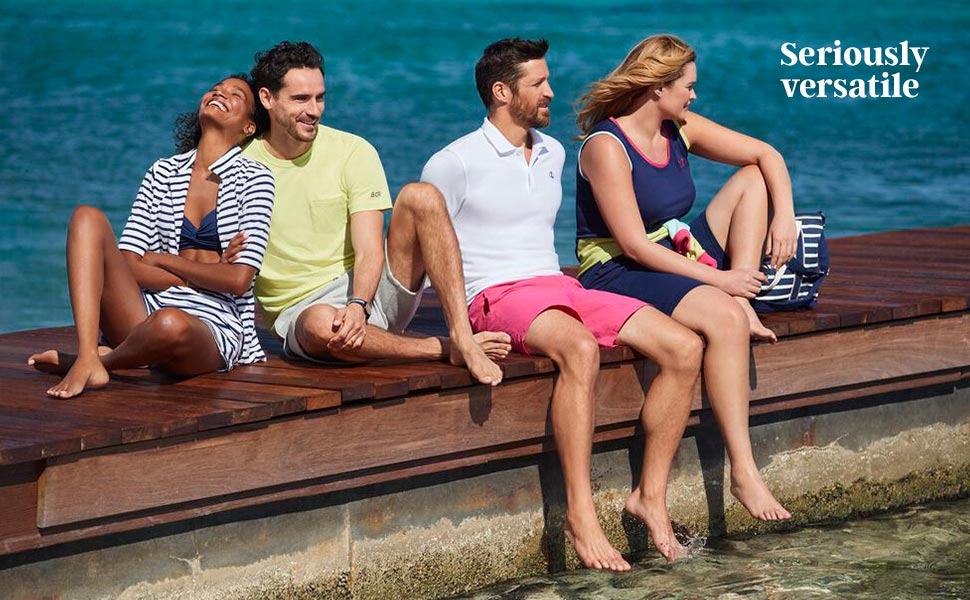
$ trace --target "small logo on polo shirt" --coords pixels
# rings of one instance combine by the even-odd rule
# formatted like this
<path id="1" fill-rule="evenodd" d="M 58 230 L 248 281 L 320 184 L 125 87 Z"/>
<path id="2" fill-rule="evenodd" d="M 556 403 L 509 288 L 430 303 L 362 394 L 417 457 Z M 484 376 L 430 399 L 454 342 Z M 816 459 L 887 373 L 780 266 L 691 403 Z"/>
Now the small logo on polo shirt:
<path id="1" fill-rule="evenodd" d="M 556 178 L 555 177 L 554 173 L 551 169 L 549 172 L 549 177 L 552 179 Z"/>
<path id="2" fill-rule="evenodd" d="M 683 157 L 679 157 L 678 160 L 678 165 L 681 169 L 685 168 L 686 164 L 686 159 Z"/>

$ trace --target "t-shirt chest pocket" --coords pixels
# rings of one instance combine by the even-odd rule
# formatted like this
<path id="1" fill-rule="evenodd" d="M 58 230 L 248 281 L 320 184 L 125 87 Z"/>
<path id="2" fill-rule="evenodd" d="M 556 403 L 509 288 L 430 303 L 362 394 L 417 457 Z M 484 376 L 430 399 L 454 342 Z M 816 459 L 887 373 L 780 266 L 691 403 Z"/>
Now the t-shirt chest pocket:
<path id="1" fill-rule="evenodd" d="M 309 200 L 310 215 L 309 216 L 315 227 L 332 225 L 338 223 L 345 223 L 349 220 L 347 196 L 344 193 L 321 193 L 316 195 Z"/>

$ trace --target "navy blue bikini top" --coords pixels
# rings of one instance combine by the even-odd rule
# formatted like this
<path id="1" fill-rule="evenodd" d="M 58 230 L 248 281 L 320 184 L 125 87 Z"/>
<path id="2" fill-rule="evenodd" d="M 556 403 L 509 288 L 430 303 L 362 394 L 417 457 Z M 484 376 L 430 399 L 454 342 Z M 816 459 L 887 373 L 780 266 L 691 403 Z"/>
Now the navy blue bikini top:
<path id="1" fill-rule="evenodd" d="M 218 252 L 221 250 L 216 213 L 215 209 L 203 217 L 198 228 L 195 227 L 188 218 L 183 217 L 179 246 L 179 251 L 190 249 L 208 250 Z"/>

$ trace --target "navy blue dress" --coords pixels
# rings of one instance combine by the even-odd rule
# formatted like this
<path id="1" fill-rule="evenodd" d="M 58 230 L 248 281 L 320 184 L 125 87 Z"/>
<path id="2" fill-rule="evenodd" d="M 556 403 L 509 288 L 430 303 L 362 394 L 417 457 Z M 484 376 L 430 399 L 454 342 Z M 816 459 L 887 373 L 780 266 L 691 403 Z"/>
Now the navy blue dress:
<path id="1" fill-rule="evenodd" d="M 630 161 L 634 192 L 641 217 L 648 232 L 654 231 L 671 219 L 681 219 L 691 210 L 696 194 L 688 159 L 688 147 L 676 124 L 671 121 L 663 121 L 662 134 L 668 141 L 668 159 L 666 164 L 654 163 L 629 139 L 613 118 L 599 122 L 586 137 L 587 141 L 595 135 L 611 135 L 622 144 Z M 607 262 L 594 265 L 581 273 L 579 280 L 586 288 L 607 291 L 641 299 L 667 314 L 671 314 L 686 294 L 704 283 L 685 276 L 651 270 L 624 256 L 619 256 Z M 596 204 L 590 184 L 577 164 L 577 184 L 576 205 L 577 239 L 612 237 Z M 717 263 L 719 269 L 728 269 L 725 252 L 711 231 L 703 213 L 689 223 L 691 234 Z M 658 243 L 673 250 L 671 241 L 666 239 Z"/>

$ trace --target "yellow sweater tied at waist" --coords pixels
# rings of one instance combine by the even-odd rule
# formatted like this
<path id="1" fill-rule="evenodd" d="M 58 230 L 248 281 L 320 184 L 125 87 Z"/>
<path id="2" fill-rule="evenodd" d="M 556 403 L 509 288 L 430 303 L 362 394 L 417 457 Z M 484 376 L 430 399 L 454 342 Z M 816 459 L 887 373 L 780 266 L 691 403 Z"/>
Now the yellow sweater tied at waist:
<path id="1" fill-rule="evenodd" d="M 715 259 L 708 254 L 697 240 L 690 232 L 689 225 L 676 219 L 670 219 L 655 231 L 647 233 L 647 238 L 652 242 L 659 242 L 666 239 L 670 239 L 674 250 L 680 254 L 694 261 L 716 268 L 717 264 Z M 596 265 L 607 262 L 623 254 L 619 245 L 614 238 L 582 238 L 577 241 L 577 254 L 580 261 L 579 275 Z"/>

